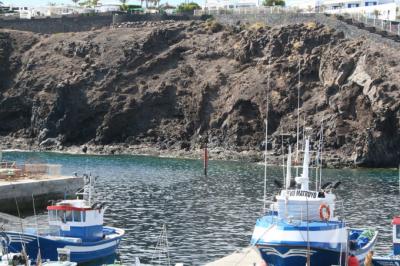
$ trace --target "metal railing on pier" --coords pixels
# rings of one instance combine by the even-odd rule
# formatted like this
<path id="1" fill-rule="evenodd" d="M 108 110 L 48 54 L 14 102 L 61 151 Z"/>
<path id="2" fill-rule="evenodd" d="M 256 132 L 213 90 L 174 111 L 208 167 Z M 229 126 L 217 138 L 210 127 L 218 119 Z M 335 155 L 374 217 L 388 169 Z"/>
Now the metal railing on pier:
<path id="1" fill-rule="evenodd" d="M 195 10 L 194 13 L 195 16 L 208 15 L 234 15 L 232 14 L 239 15 L 263 15 L 274 14 L 297 13 L 313 13 L 311 12 L 307 12 L 297 8 L 292 8 L 277 6 L 267 7 L 262 6 L 258 7 L 248 7 L 244 8 L 224 9 L 215 9 Z"/>
<path id="2" fill-rule="evenodd" d="M 354 22 L 362 23 L 364 25 L 359 25 L 360 27 L 364 26 L 368 30 L 372 31 L 372 32 L 380 30 L 400 36 L 400 23 L 399 21 L 395 21 L 380 19 L 373 17 L 360 13 L 354 13 L 350 14 L 342 14 L 338 15 L 341 16 L 346 19 L 350 19 Z"/>
<path id="3" fill-rule="evenodd" d="M 348 24 L 352 24 L 368 31 L 382 35 L 384 37 L 391 37 L 391 35 L 400 36 L 400 21 L 395 21 L 376 18 L 378 17 L 373 14 L 361 13 L 347 13 L 344 11 L 337 12 L 323 11 L 318 12 L 313 10 L 308 10 L 276 6 L 270 7 L 259 7 L 224 9 L 202 10 L 195 10 L 195 16 L 210 15 L 225 22 L 232 20 L 232 21 L 251 22 L 249 23 L 258 22 L 268 22 L 267 18 L 274 16 L 279 17 L 280 21 L 286 17 L 299 18 L 299 23 L 301 23 L 301 18 L 316 16 L 318 14 L 325 14 L 329 16 L 336 16 L 337 19 L 342 20 Z M 284 22 L 285 21 L 281 21 L 283 26 Z"/>
<path id="4" fill-rule="evenodd" d="M 26 163 L 17 165 L 17 163 L 13 161 L 0 161 L 0 180 L 4 179 L 8 179 L 26 177 L 33 178 L 43 176 L 61 176 L 61 165 L 56 164 L 34 163 Z"/>

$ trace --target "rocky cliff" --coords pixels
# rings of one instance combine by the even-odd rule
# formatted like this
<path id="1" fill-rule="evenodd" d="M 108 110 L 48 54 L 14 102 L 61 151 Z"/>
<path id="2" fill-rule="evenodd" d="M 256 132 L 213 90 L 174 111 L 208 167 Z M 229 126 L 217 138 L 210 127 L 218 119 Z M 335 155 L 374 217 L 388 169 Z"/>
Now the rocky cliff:
<path id="1" fill-rule="evenodd" d="M 345 39 L 342 33 L 316 23 L 300 24 L 270 28 L 261 25 L 225 27 L 213 22 L 149 22 L 132 24 L 128 27 L 73 33 L 47 35 L 5 30 L 0 31 L 0 133 L 5 148 L 26 148 L 65 149 L 72 146 L 84 145 L 97 152 L 109 152 L 108 146 L 116 147 L 112 151 L 123 152 L 141 146 L 155 147 L 160 150 L 196 150 L 202 140 L 208 138 L 209 146 L 220 153 L 250 151 L 261 157 L 264 138 L 267 98 L 269 102 L 268 128 L 271 143 L 269 147 L 272 154 L 280 155 L 282 144 L 296 143 L 298 91 L 300 95 L 300 141 L 308 134 L 315 148 L 323 126 L 325 156 L 334 164 L 370 166 L 396 166 L 399 162 L 399 90 L 400 56 L 395 49 L 364 39 Z"/>

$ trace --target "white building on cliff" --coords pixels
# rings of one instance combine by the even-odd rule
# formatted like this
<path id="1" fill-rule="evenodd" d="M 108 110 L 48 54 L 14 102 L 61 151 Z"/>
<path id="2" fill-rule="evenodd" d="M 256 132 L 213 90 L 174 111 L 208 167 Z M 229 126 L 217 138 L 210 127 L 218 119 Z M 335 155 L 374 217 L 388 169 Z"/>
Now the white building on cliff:
<path id="1" fill-rule="evenodd" d="M 206 10 L 230 9 L 243 8 L 251 8 L 258 7 L 262 5 L 262 0 L 205 0 L 204 7 L 202 7 Z"/>
<path id="2" fill-rule="evenodd" d="M 311 11 L 311 10 L 329 13 L 334 14 L 347 13 L 349 14 L 354 13 L 361 14 L 365 15 L 369 17 L 374 17 L 380 19 L 391 20 L 395 20 L 398 18 L 399 12 L 398 12 L 400 0 L 287 0 L 286 5 L 287 7 L 298 8 L 307 11 Z"/>
<path id="3" fill-rule="evenodd" d="M 399 5 L 398 1 L 394 0 L 364 0 L 360 1 L 338 0 L 323 0 L 322 7 L 326 13 L 336 14 L 345 13 L 350 13 L 362 14 L 368 17 L 387 20 L 397 20 L 398 16 L 398 9 Z"/>

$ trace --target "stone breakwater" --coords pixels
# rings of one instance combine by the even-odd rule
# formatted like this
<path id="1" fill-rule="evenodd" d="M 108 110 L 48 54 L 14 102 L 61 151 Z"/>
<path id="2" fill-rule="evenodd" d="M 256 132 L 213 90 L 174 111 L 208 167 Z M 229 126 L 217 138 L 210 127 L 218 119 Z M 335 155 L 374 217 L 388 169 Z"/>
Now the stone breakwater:
<path id="1" fill-rule="evenodd" d="M 129 27 L 99 29 L 94 31 L 43 35 L 26 32 L 0 30 L 0 132 L 4 148 L 80 151 L 84 145 L 92 153 L 122 153 L 154 151 L 160 154 L 185 154 L 196 157 L 203 142 L 207 141 L 216 158 L 261 160 L 264 141 L 267 95 L 269 99 L 269 153 L 276 158 L 286 153 L 285 147 L 296 142 L 297 112 L 297 89 L 300 88 L 300 131 L 310 135 L 312 147 L 317 148 L 322 120 L 324 129 L 324 155 L 328 165 L 385 167 L 399 165 L 399 135 L 399 57 L 396 46 L 359 35 L 346 39 L 347 33 L 313 22 L 272 27 L 257 24 L 224 26 L 214 21 L 189 21 L 177 22 L 168 21 L 161 23 L 125 24 Z"/>
<path id="2" fill-rule="evenodd" d="M 74 195 L 77 190 L 83 187 L 83 177 L 55 176 L 42 176 L 39 178 L 11 179 L 12 180 L 0 180 L 0 212 L 4 212 L 8 213 L 17 214 L 17 204 L 20 211 L 30 213 L 33 211 L 33 202 L 32 197 L 34 197 L 35 203 L 35 207 L 39 210 L 47 206 L 49 200 L 57 200 L 66 196 L 64 195 Z"/>

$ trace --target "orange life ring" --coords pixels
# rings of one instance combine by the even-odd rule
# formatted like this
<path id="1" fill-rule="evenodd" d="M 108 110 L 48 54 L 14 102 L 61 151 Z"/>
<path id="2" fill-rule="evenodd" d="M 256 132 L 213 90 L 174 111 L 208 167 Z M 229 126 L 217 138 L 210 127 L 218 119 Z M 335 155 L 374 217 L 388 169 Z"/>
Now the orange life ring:
<path id="1" fill-rule="evenodd" d="M 329 205 L 323 204 L 321 204 L 319 208 L 319 213 L 321 221 L 322 220 L 328 221 L 330 218 L 331 212 L 330 214 L 330 209 Z"/>

